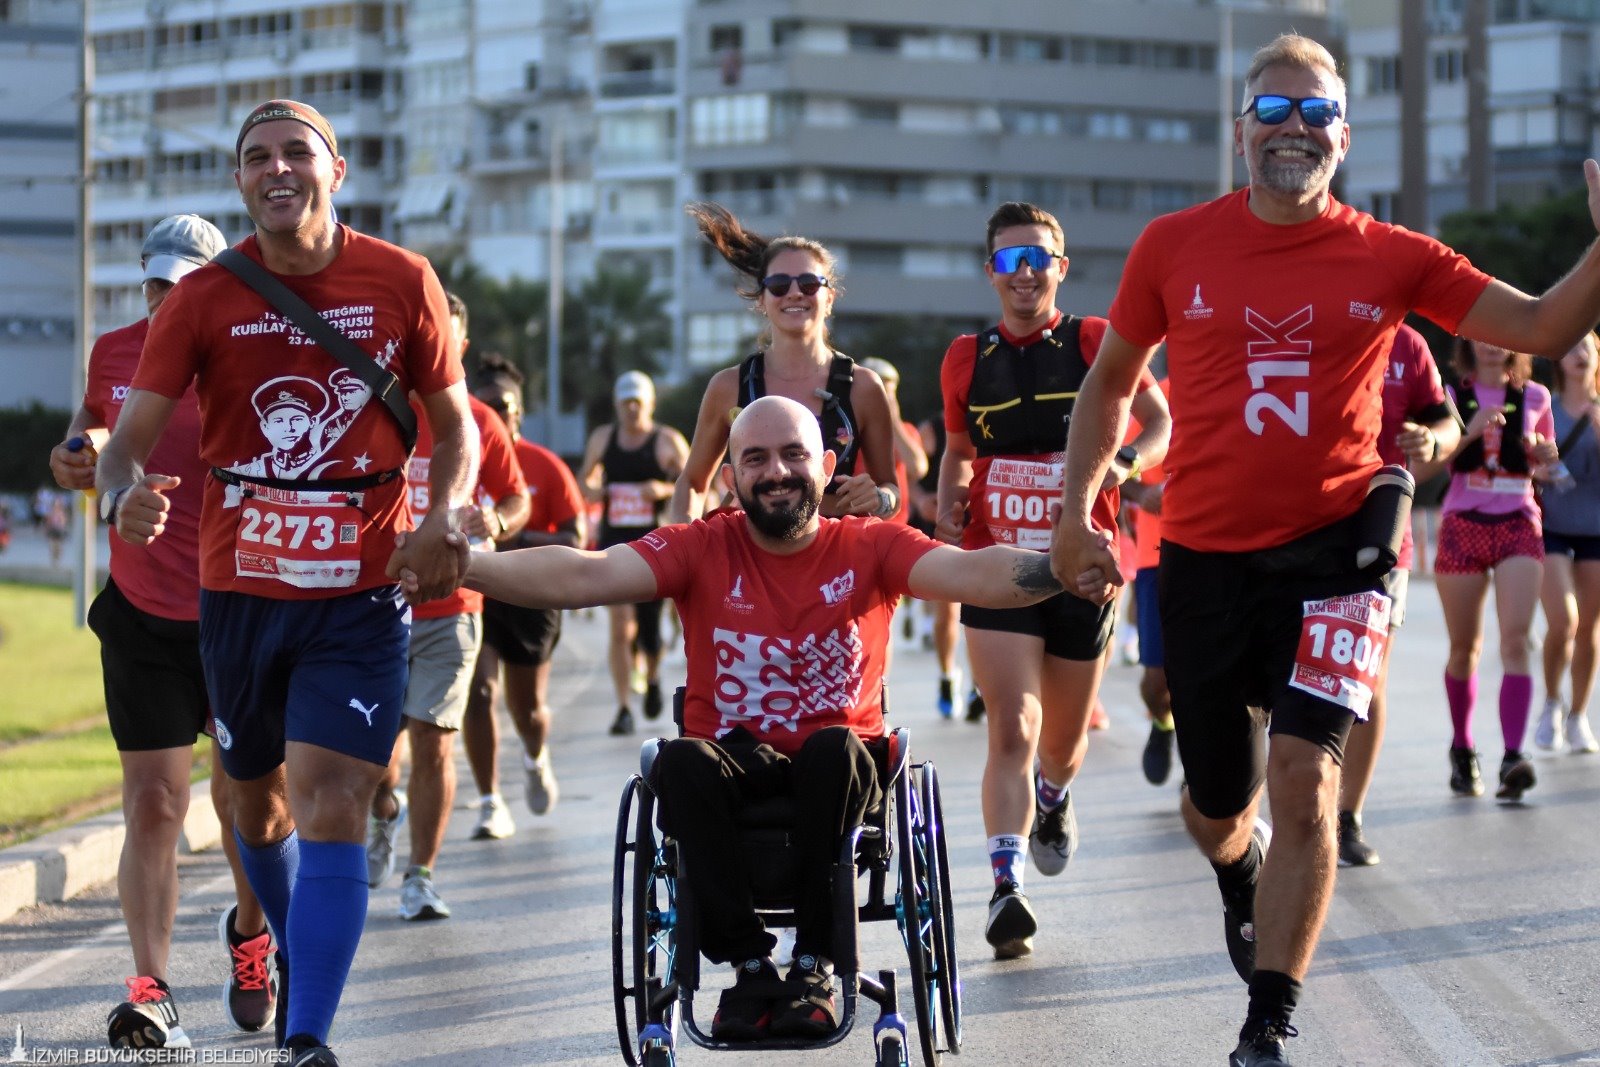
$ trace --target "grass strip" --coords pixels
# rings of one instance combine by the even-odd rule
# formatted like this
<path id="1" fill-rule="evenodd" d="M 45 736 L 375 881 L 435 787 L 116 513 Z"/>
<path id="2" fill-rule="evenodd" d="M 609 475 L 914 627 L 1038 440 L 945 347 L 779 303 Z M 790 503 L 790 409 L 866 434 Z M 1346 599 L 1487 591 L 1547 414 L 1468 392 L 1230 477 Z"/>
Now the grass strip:
<path id="1" fill-rule="evenodd" d="M 71 591 L 47 587 L 0 583 L 0 677 L 6 680 L 0 688 L 0 745 L 97 720 L 103 722 L 105 712 L 97 638 L 89 631 L 73 626 Z M 0 790 L 13 788 L 8 776 L 0 776 Z"/>

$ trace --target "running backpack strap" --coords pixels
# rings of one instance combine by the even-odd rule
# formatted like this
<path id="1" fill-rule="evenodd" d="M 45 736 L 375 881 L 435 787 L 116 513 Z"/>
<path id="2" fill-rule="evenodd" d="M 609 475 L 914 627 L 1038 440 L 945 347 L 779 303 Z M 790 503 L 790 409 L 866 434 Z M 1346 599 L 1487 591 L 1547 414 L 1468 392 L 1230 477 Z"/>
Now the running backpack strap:
<path id="1" fill-rule="evenodd" d="M 737 399 L 737 406 L 742 408 L 765 395 L 764 372 L 764 361 L 762 353 L 756 352 L 747 357 L 740 365 Z"/>
<path id="2" fill-rule="evenodd" d="M 828 391 L 841 405 L 848 405 L 853 387 L 853 372 L 856 365 L 852 357 L 842 353 L 835 353 L 831 363 L 827 386 Z"/>
<path id="3" fill-rule="evenodd" d="M 1467 472 L 1479 469 L 1484 465 L 1485 453 L 1482 438 L 1480 437 L 1463 446 L 1451 462 L 1452 471 Z M 1468 380 L 1463 380 L 1457 394 L 1455 406 L 1464 431 L 1466 426 L 1470 424 L 1479 410 L 1479 405 L 1472 382 Z"/>
<path id="4" fill-rule="evenodd" d="M 364 383 L 383 403 L 398 425 L 407 456 L 414 451 L 418 435 L 418 426 L 413 412 L 396 375 L 380 366 L 347 336 L 334 327 L 308 304 L 260 264 L 236 249 L 230 248 L 215 256 L 215 261 L 231 272 L 292 322 L 327 353 Z"/>

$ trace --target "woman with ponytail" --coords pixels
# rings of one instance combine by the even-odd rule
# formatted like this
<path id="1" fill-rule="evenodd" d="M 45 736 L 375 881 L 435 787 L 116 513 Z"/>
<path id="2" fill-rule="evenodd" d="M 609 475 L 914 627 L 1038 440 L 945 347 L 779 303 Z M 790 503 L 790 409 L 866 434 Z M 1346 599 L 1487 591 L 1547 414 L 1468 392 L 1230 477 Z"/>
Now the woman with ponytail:
<path id="1" fill-rule="evenodd" d="M 700 202 L 687 208 L 704 237 L 742 277 L 738 290 L 768 322 L 758 341 L 759 349 L 738 366 L 724 369 L 712 377 L 701 405 L 689 455 L 672 499 L 669 522 L 683 522 L 701 516 L 710 484 L 725 452 L 731 421 L 743 407 L 764 395 L 784 396 L 803 404 L 818 417 L 825 447 L 837 455 L 836 475 L 819 505 L 821 515 L 834 517 L 849 515 L 888 517 L 900 508 L 894 465 L 894 434 L 900 415 L 878 376 L 830 347 L 826 323 L 839 292 L 835 259 L 819 242 L 792 235 L 772 239 L 750 232 L 721 205 Z M 857 455 L 864 457 L 866 472 L 854 475 Z"/>

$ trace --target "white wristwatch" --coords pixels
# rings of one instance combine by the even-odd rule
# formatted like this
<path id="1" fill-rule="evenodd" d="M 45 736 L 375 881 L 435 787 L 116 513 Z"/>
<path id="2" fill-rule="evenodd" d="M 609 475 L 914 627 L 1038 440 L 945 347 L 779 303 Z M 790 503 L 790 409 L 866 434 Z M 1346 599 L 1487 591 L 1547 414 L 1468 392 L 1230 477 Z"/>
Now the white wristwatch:
<path id="1" fill-rule="evenodd" d="M 99 503 L 99 512 L 101 520 L 108 525 L 114 525 L 116 510 L 121 498 L 133 487 L 130 485 L 111 490 L 101 495 Z"/>

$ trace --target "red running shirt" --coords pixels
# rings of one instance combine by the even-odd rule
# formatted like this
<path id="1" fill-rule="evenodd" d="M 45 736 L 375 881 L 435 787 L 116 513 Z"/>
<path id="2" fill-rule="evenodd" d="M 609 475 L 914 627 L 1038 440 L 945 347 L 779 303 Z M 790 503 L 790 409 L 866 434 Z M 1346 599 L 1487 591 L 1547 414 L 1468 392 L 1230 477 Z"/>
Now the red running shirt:
<path id="1" fill-rule="evenodd" d="M 881 698 L 886 650 L 894 607 L 906 592 L 910 569 L 938 544 L 910 526 L 861 518 L 823 519 L 814 542 L 794 555 L 775 555 L 756 546 L 748 532 L 748 518 L 736 510 L 691 523 L 660 528 L 629 544 L 656 573 L 659 597 L 675 599 L 682 619 L 688 661 L 684 735 L 711 740 L 740 725 L 782 754 L 793 755 L 814 731 L 845 724 L 866 740 L 884 735 Z"/>
<path id="2" fill-rule="evenodd" d="M 171 292 L 151 327 L 133 386 L 177 399 L 195 381 L 201 412 L 200 454 L 206 464 L 260 477 L 308 479 L 348 478 L 404 467 L 406 459 L 398 429 L 382 403 L 370 403 L 365 388 L 329 354 L 310 342 L 259 295 L 214 262 L 191 273 Z M 263 494 L 260 508 L 214 478 L 207 481 L 200 533 L 201 587 L 285 599 L 323 599 L 391 583 L 383 569 L 393 549 L 393 534 L 410 525 L 404 477 L 363 491 L 359 508 L 330 505 L 312 512 L 309 527 L 264 512 L 299 494 Z M 341 226 L 342 248 L 334 262 L 317 274 L 279 278 L 400 380 L 398 388 L 427 397 L 462 380 L 463 370 L 447 342 L 448 311 L 440 282 L 424 258 Z M 253 235 L 235 247 L 260 262 Z"/>
<path id="3" fill-rule="evenodd" d="M 515 451 L 528 487 L 530 498 L 530 518 L 523 528 L 529 532 L 554 533 L 586 511 L 587 505 L 575 476 L 568 465 L 552 451 L 519 437 L 514 443 Z"/>
<path id="4" fill-rule="evenodd" d="M 1392 338 L 1405 313 L 1414 309 L 1454 333 L 1491 279 L 1434 239 L 1393 226 L 1332 200 L 1320 218 L 1293 226 L 1272 226 L 1250 213 L 1247 189 L 1151 222 L 1131 250 L 1109 320 L 1119 335 L 1138 347 L 1167 343 L 1173 425 L 1163 517 L 1163 537 L 1193 550 L 1238 552 L 1280 545 L 1355 512 L 1379 460 L 1376 446 L 1382 416 L 1381 387 Z"/>
<path id="5" fill-rule="evenodd" d="M 495 502 L 527 491 L 527 485 L 504 422 L 491 408 L 469 395 L 469 407 L 478 431 L 480 446 L 478 497 L 480 506 L 492 507 Z M 416 450 L 407 467 L 413 526 L 420 525 L 426 514 L 431 496 L 430 472 L 433 441 L 430 427 L 420 403 L 413 399 L 412 409 L 418 420 L 419 433 Z M 449 596 L 415 606 L 412 613 L 415 620 L 437 619 L 465 613 L 482 613 L 483 595 L 462 587 Z"/>
<path id="6" fill-rule="evenodd" d="M 1423 337 L 1411 327 L 1402 325 L 1396 334 L 1385 371 L 1382 394 L 1383 410 L 1382 427 L 1377 445 L 1380 458 L 1386 464 L 1406 465 L 1406 458 L 1396 442 L 1404 423 L 1414 415 L 1431 407 L 1445 403 L 1446 396 L 1439 371 Z M 1405 527 L 1396 569 L 1410 570 L 1414 561 L 1414 543 L 1410 524 Z"/>
<path id="7" fill-rule="evenodd" d="M 135 607 L 149 614 L 176 621 L 197 621 L 199 602 L 199 530 L 203 487 L 210 467 L 199 458 L 200 420 L 198 401 L 192 388 L 185 390 L 164 431 L 145 464 L 146 472 L 178 476 L 181 485 L 165 493 L 172 504 L 164 533 L 147 546 L 135 546 L 114 535 L 110 539 L 110 572 L 118 587 Z M 149 327 L 149 320 L 144 319 L 99 337 L 91 351 L 83 406 L 103 427 L 114 429 L 130 389 Z"/>

